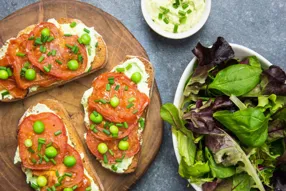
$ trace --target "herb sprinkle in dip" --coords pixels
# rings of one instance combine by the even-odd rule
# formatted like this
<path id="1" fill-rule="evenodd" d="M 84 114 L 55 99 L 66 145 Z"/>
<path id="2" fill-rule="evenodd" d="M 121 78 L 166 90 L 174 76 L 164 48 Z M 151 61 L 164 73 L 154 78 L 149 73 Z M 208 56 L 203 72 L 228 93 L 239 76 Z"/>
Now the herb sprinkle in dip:
<path id="1" fill-rule="evenodd" d="M 156 23 L 159 27 L 165 31 L 169 32 L 178 33 L 187 31 L 198 23 L 203 15 L 206 5 L 205 0 L 146 0 L 146 8 L 154 23 Z"/>

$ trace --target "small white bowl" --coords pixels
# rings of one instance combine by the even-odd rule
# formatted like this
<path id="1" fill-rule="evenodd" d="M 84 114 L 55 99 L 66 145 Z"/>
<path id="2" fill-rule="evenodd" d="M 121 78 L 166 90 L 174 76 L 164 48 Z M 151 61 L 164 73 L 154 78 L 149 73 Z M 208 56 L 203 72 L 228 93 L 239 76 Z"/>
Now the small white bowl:
<path id="1" fill-rule="evenodd" d="M 206 6 L 203 14 L 200 20 L 195 26 L 191 28 L 187 31 L 179 33 L 174 33 L 168 32 L 160 28 L 157 24 L 153 22 L 151 17 L 148 12 L 146 6 L 146 1 L 149 1 L 147 0 L 141 0 L 141 7 L 144 18 L 148 25 L 158 34 L 167 38 L 174 39 L 181 39 L 186 38 L 194 34 L 201 29 L 207 20 L 209 16 L 211 8 L 211 0 L 205 0 Z"/>
<path id="2" fill-rule="evenodd" d="M 194 65 L 198 58 L 194 57 L 188 65 L 184 71 L 181 77 L 176 91 L 174 100 L 173 104 L 178 108 L 180 108 L 182 102 L 184 97 L 183 95 L 184 87 L 185 83 L 192 72 L 193 70 Z M 255 55 L 261 63 L 262 68 L 267 68 L 272 65 L 268 60 L 256 52 L 246 47 L 239 45 L 230 43 L 230 44 L 233 49 L 235 53 L 235 58 L 242 59 L 245 57 Z M 181 157 L 178 150 L 178 145 L 176 136 L 172 133 L 173 144 L 175 152 L 175 153 L 178 163 L 180 163 Z M 202 187 L 195 184 L 191 184 L 196 191 L 202 191 Z"/>

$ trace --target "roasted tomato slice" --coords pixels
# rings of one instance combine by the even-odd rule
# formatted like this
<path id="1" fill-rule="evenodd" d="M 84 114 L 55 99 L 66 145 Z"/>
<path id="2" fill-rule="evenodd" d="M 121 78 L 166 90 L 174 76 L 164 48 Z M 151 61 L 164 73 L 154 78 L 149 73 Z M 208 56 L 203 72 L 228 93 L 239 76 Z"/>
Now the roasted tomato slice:
<path id="1" fill-rule="evenodd" d="M 85 175 L 82 181 L 79 185 L 79 187 L 76 187 L 78 188 L 74 190 L 76 191 L 86 191 L 87 188 L 91 187 L 91 180 L 87 177 Z"/>
<path id="2" fill-rule="evenodd" d="M 61 119 L 56 115 L 52 113 L 39 113 L 41 114 L 32 115 L 25 117 L 21 123 L 19 129 L 18 138 L 18 142 L 20 154 L 21 159 L 24 167 L 29 169 L 42 170 L 49 169 L 54 166 L 53 160 L 57 164 L 62 163 L 64 157 L 66 153 L 67 139 L 65 127 Z M 44 159 L 45 154 L 45 150 L 49 145 L 53 146 L 57 150 L 57 154 L 54 158 L 48 162 Z M 40 134 L 36 134 L 33 129 L 33 126 L 36 121 L 40 121 L 45 125 L 44 131 Z M 25 145 L 25 141 L 29 138 L 32 142 L 32 146 L 28 148 Z M 56 135 L 55 132 L 62 132 L 58 135 Z"/>
<path id="3" fill-rule="evenodd" d="M 135 155 L 139 152 L 140 148 L 140 144 L 139 139 L 137 132 L 137 128 L 135 128 L 129 135 L 127 140 L 129 144 L 129 149 L 125 151 L 120 150 L 118 147 L 120 140 L 104 141 L 102 141 L 98 139 L 92 134 L 90 130 L 88 130 L 86 138 L 87 145 L 89 149 L 99 160 L 103 160 L 103 154 L 99 153 L 98 149 L 98 145 L 101 143 L 105 143 L 110 151 L 106 152 L 107 159 L 109 163 L 114 163 L 121 160 L 126 157 L 127 158 L 129 158 Z"/>
<path id="4" fill-rule="evenodd" d="M 80 185 L 84 179 L 84 167 L 80 155 L 74 148 L 69 145 L 67 145 L 67 149 L 65 153 L 65 156 L 74 156 L 76 160 L 76 164 L 75 165 L 71 167 L 67 167 L 62 163 L 58 164 L 50 169 L 45 171 L 41 170 L 35 170 L 34 169 L 33 174 L 37 176 L 44 176 L 47 178 L 48 182 L 46 187 L 42 188 L 42 190 L 46 190 L 46 188 L 50 187 L 55 186 L 57 190 L 60 190 L 64 188 L 70 188 L 76 185 Z"/>
<path id="5" fill-rule="evenodd" d="M 28 57 L 26 54 L 26 48 L 28 39 L 28 35 L 25 35 L 25 34 L 20 36 L 15 39 L 10 40 L 10 43 L 8 48 L 7 55 L 9 62 L 13 67 L 13 75 L 15 79 L 18 86 L 22 89 L 27 89 L 28 87 L 35 86 L 39 86 L 46 87 L 57 81 L 55 77 L 47 75 L 42 72 L 36 67 L 32 65 L 29 61 Z M 28 69 L 34 69 L 36 73 L 36 77 L 35 79 L 30 81 L 26 79 L 25 78 L 25 70 L 27 70 Z M 17 53 L 23 53 L 24 56 L 17 56 Z"/>
<path id="6" fill-rule="evenodd" d="M 149 98 L 145 94 L 140 92 L 137 88 L 137 85 L 130 80 L 125 74 L 119 73 L 114 73 L 105 73 L 96 78 L 93 83 L 93 87 L 94 89 L 92 94 L 88 100 L 88 106 L 90 110 L 94 110 L 101 114 L 106 120 L 113 122 L 120 122 L 118 123 L 128 122 L 132 123 L 136 122 L 139 117 L 143 112 L 146 107 L 149 103 Z M 119 105 L 114 108 L 108 103 L 102 103 L 101 99 L 109 102 L 112 97 L 119 97 Z M 108 89 L 110 85 L 110 90 Z"/>
<path id="7" fill-rule="evenodd" d="M 13 97 L 18 98 L 24 98 L 27 93 L 27 91 L 18 87 L 15 80 L 15 79 L 13 75 L 8 78 L 9 79 L 4 80 L 0 80 L 0 91 L 5 90 L 7 90 Z M 12 67 L 7 58 L 7 53 L 5 56 L 0 59 L 0 67 L 4 67 L 9 68 L 9 69 L 12 73 Z M 2 96 L 1 94 L 0 96 Z"/>
<path id="8" fill-rule="evenodd" d="M 65 36 L 54 24 L 50 23 L 39 23 L 30 34 L 30 37 L 35 37 L 35 40 L 28 41 L 27 46 L 28 53 L 28 57 L 32 64 L 38 68 L 43 72 L 56 77 L 63 80 L 67 80 L 77 76 L 85 72 L 87 64 L 87 54 L 85 46 L 78 42 L 78 36 L 74 35 L 70 36 Z M 43 37 L 41 37 L 41 31 L 45 28 L 50 28 L 50 37 L 54 38 L 53 40 L 44 42 L 44 40 L 40 41 Z M 80 64 L 76 70 L 70 70 L 67 63 L 71 60 L 76 60 Z M 44 48 L 47 51 L 43 51 Z"/>
<path id="9" fill-rule="evenodd" d="M 133 129 L 137 126 L 137 122 L 133 123 L 127 123 L 126 121 L 126 124 L 122 123 L 120 123 L 104 121 L 99 124 L 92 124 L 93 123 L 90 119 L 90 123 L 91 125 L 87 126 L 89 127 L 87 128 L 92 130 L 91 133 L 97 138 L 104 141 L 108 141 L 116 139 L 121 139 L 129 135 Z M 114 125 L 118 127 L 118 133 L 116 137 L 111 134 L 107 134 L 103 131 L 109 131 L 110 126 L 111 126 Z M 91 111 L 93 110 L 89 111 L 89 115 L 93 112 Z"/>

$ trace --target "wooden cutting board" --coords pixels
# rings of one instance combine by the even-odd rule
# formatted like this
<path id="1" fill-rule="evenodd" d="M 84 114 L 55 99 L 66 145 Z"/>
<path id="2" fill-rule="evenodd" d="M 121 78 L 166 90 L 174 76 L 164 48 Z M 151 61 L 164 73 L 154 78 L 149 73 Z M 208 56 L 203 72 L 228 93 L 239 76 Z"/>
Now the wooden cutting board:
<path id="1" fill-rule="evenodd" d="M 0 48 L 6 40 L 17 35 L 20 30 L 30 25 L 52 18 L 68 17 L 82 20 L 88 26 L 94 26 L 97 31 L 102 35 L 108 47 L 109 56 L 106 68 L 99 71 L 88 76 L 53 89 L 28 98 L 22 101 L 7 103 L 0 103 L 0 190 L 5 190 L 10 191 L 15 190 L 19 190 L 23 191 L 32 189 L 25 183 L 25 176 L 22 172 L 19 165 L 14 165 L 13 160 L 17 145 L 17 127 L 18 121 L 26 109 L 31 105 L 40 101 L 40 100 L 50 98 L 59 100 L 64 106 L 68 112 L 75 127 L 82 140 L 85 129 L 83 121 L 83 110 L 80 101 L 84 91 L 88 89 L 91 85 L 92 80 L 101 73 L 108 71 L 125 58 L 125 55 L 136 55 L 148 58 L 144 49 L 131 33 L 126 29 L 122 23 L 112 16 L 105 12 L 91 5 L 82 2 L 63 0 L 46 0 L 35 3 L 19 10 L 0 21 Z M 101 167 L 94 157 L 89 155 L 92 159 L 93 166 L 96 170 L 104 186 L 106 191 L 126 190 L 144 174 L 154 159 L 161 145 L 163 130 L 163 123 L 159 115 L 161 103 L 159 92 L 156 83 L 153 89 L 146 126 L 143 137 L 144 142 L 141 151 L 141 155 L 138 168 L 134 173 L 127 175 L 117 175 Z"/>

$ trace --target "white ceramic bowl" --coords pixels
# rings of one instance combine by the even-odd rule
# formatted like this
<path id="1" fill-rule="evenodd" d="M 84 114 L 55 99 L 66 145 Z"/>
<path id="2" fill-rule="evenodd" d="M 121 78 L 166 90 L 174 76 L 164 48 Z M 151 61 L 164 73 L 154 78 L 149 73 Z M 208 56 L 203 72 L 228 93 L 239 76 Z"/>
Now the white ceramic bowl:
<path id="1" fill-rule="evenodd" d="M 174 102 L 173 102 L 176 107 L 179 108 L 184 98 L 183 93 L 185 83 L 192 72 L 193 70 L 194 65 L 197 60 L 196 56 L 195 58 L 193 58 L 184 71 L 180 79 L 175 95 Z M 255 55 L 259 60 L 260 61 L 263 68 L 267 68 L 271 65 L 272 65 L 268 60 L 256 52 L 250 49 L 240 45 L 234 44 L 230 43 L 232 44 L 230 44 L 233 49 L 235 53 L 235 57 L 241 59 L 245 57 Z M 173 134 L 172 136 L 173 140 L 173 144 L 176 156 L 178 163 L 179 163 L 181 158 L 179 154 L 178 147 L 177 139 L 175 135 Z M 202 191 L 201 187 L 195 184 L 192 184 L 192 185 L 196 191 Z"/>
<path id="2" fill-rule="evenodd" d="M 191 28 L 187 31 L 179 33 L 173 33 L 165 31 L 159 27 L 156 23 L 153 22 L 151 17 L 148 12 L 146 6 L 146 1 L 149 1 L 147 0 L 141 0 L 141 7 L 144 18 L 149 26 L 158 34 L 167 38 L 174 39 L 181 39 L 186 38 L 194 34 L 201 29 L 207 20 L 209 16 L 211 8 L 211 0 L 205 0 L 206 6 L 203 14 L 200 20 L 195 26 Z"/>

